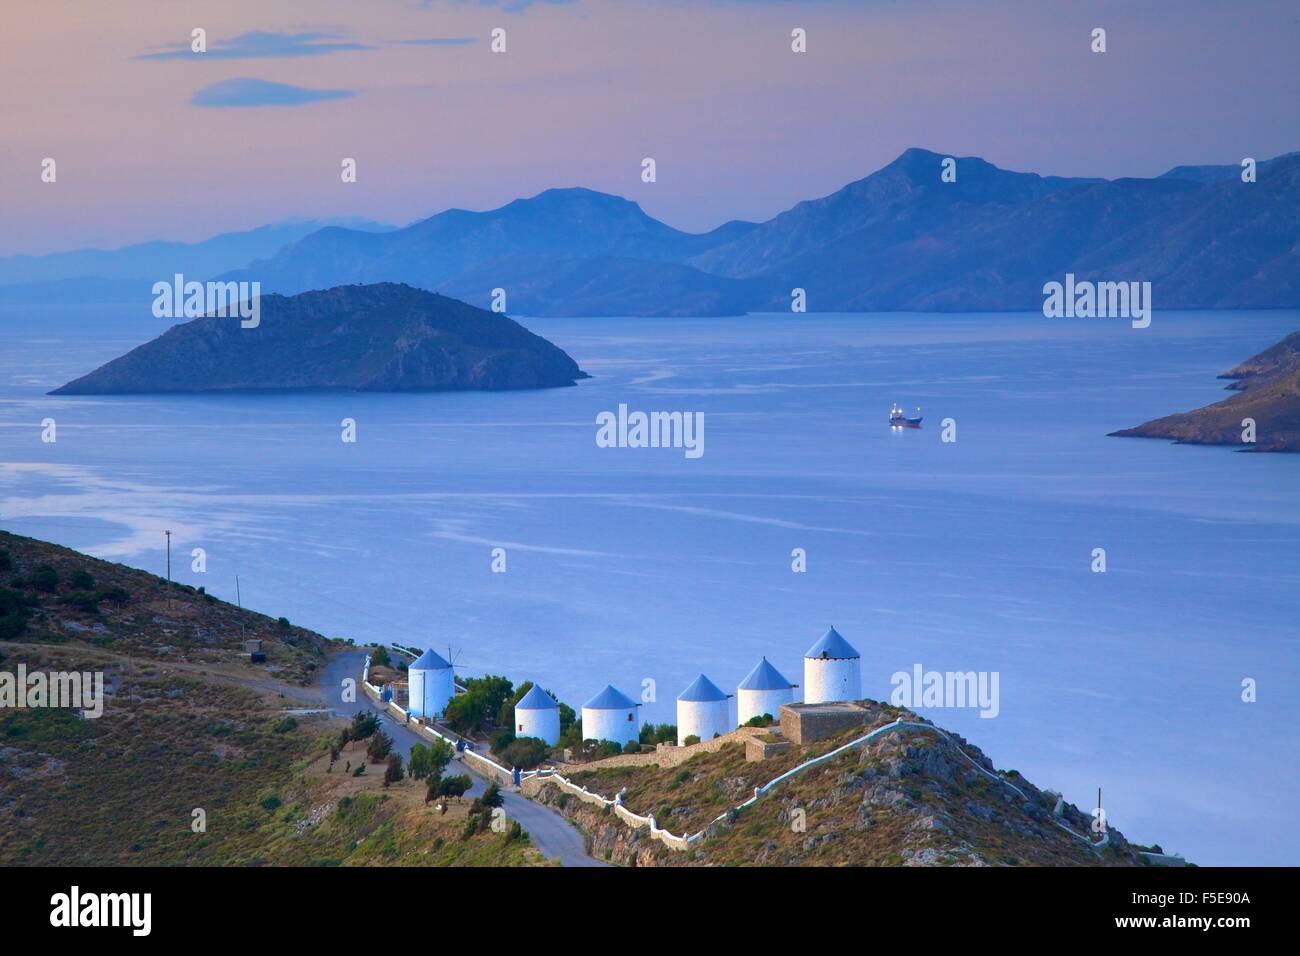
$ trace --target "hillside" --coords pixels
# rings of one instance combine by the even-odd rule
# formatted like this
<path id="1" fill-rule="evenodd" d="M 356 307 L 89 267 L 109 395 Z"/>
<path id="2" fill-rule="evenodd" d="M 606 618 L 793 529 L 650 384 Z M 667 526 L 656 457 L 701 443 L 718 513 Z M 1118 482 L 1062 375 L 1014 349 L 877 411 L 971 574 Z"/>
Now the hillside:
<path id="1" fill-rule="evenodd" d="M 360 778 L 352 773 L 366 758 L 364 741 L 347 744 L 332 767 L 328 750 L 348 722 L 342 718 L 284 712 L 323 704 L 316 681 L 333 643 L 313 632 L 228 604 L 192 588 L 167 584 L 156 576 L 36 540 L 0 532 L 0 673 L 70 671 L 103 673 L 105 697 L 102 716 L 88 720 L 67 708 L 3 708 L 0 720 L 0 865 L 544 865 L 524 834 L 466 833 L 467 803 L 453 800 L 444 815 L 423 801 L 424 785 L 408 779 L 384 789 L 382 764 L 371 764 Z M 242 651 L 242 641 L 261 637 L 268 663 L 252 665 Z M 193 830 L 194 810 L 203 810 L 206 831 Z"/>
<path id="2" fill-rule="evenodd" d="M 548 785 L 538 799 L 560 808 L 592 835 L 593 855 L 637 866 L 1015 865 L 1122 866 L 1146 865 L 1120 832 L 1110 827 L 1108 846 L 1095 850 L 1059 827 L 1057 819 L 1081 834 L 1088 834 L 1092 817 L 1069 805 L 1060 819 L 1053 816 L 1056 799 L 1011 770 L 1002 776 L 1030 798 L 1025 801 L 1009 787 L 982 774 L 942 736 L 917 727 L 887 733 L 789 779 L 742 812 L 730 811 L 763 784 L 811 757 L 823 754 L 899 717 L 925 723 L 909 711 L 870 701 L 866 725 L 757 762 L 747 762 L 739 744 L 696 755 L 679 767 L 618 767 L 574 773 L 571 781 L 610 798 L 622 789 L 624 806 L 641 815 L 654 814 L 661 826 L 680 836 L 707 827 L 707 836 L 688 851 L 673 851 L 606 812 Z M 975 747 L 950 734 L 966 754 L 987 771 L 996 773 L 994 765 Z M 799 810 L 807 816 L 804 829 L 794 827 Z"/>
<path id="3" fill-rule="evenodd" d="M 52 394 L 128 394 L 252 390 L 341 389 L 375 391 L 528 389 L 569 385 L 586 376 L 565 352 L 504 316 L 408 286 L 388 283 L 366 286 L 347 286 L 293 296 L 262 295 L 260 325 L 245 329 L 238 318 L 207 316 L 176 326 L 155 339 L 56 390 Z"/>
<path id="4" fill-rule="evenodd" d="M 324 660 L 330 642 L 318 634 L 256 612 L 237 607 L 198 590 L 119 564 L 100 560 L 57 545 L 0 531 L 0 649 L 5 641 L 101 650 L 113 654 L 138 656 L 183 665 L 233 664 L 245 657 L 243 641 L 261 638 L 267 657 L 264 673 L 293 684 L 308 684 Z"/>
<path id="5" fill-rule="evenodd" d="M 1300 452 L 1300 331 L 1219 376 L 1234 382 L 1226 387 L 1239 393 L 1216 403 L 1188 412 L 1174 414 L 1112 433 L 1116 437 L 1166 438 L 1179 443 L 1235 446 L 1242 450 L 1264 452 Z M 1254 419 L 1256 426 L 1255 444 L 1242 443 L 1243 419 Z"/>

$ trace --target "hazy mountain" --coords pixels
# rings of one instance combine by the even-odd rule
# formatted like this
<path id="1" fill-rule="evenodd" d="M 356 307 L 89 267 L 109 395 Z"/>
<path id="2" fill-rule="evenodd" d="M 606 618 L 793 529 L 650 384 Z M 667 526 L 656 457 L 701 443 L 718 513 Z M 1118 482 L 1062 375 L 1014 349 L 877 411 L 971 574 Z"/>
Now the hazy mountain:
<path id="1" fill-rule="evenodd" d="M 1240 164 L 1226 164 L 1222 165 L 1183 165 L 1177 166 L 1162 174 L 1160 178 L 1181 179 L 1203 183 L 1223 181 L 1233 179 L 1240 179 L 1243 169 Z M 1267 161 L 1269 164 L 1295 157 L 1300 153 L 1292 152 Z"/>
<path id="2" fill-rule="evenodd" d="M 533 255 L 627 257 L 656 262 L 680 262 L 717 244 L 730 242 L 754 225 L 732 221 L 707 234 L 683 233 L 647 215 L 638 204 L 622 198 L 582 188 L 551 189 L 484 213 L 452 209 L 393 232 L 378 235 L 338 228 L 318 231 L 266 260 L 253 263 L 226 278 L 261 281 L 263 290 L 289 293 L 347 283 L 394 281 L 432 289 L 464 273 L 503 258 Z M 503 285 L 494 280 L 487 289 Z"/>
<path id="3" fill-rule="evenodd" d="M 788 309 L 790 288 L 805 287 L 810 310 L 900 310 L 945 311 L 1039 309 L 1043 302 L 1042 284 L 1072 271 L 1081 278 L 1152 282 L 1155 308 L 1285 307 L 1300 304 L 1300 154 L 1259 164 L 1259 182 L 1244 185 L 1238 178 L 1204 184 L 1175 178 L 1094 181 L 1048 179 L 1002 171 L 979 160 L 959 159 L 957 183 L 939 182 L 941 155 L 911 149 L 895 163 L 825 199 L 799 205 L 738 240 L 691 260 L 704 270 L 776 280 L 761 308 Z"/>
<path id="4" fill-rule="evenodd" d="M 1073 272 L 1080 280 L 1152 282 L 1154 309 L 1300 307 L 1300 152 L 1258 163 L 1258 182 L 1242 183 L 1236 166 L 1179 166 L 1154 179 L 1072 179 L 1003 170 L 976 157 L 956 158 L 956 181 L 942 182 L 943 154 L 911 148 L 882 169 L 821 199 L 805 201 L 761 224 L 733 221 L 703 235 L 681 232 L 649 216 L 635 202 L 582 188 L 552 189 L 484 213 L 452 209 L 397 230 L 376 233 L 337 227 L 319 229 L 221 278 L 262 282 L 262 291 L 290 294 L 348 283 L 400 282 L 486 305 L 492 289 L 503 288 L 512 312 L 553 315 L 711 315 L 789 309 L 791 289 L 804 288 L 810 311 L 954 311 L 1042 309 L 1044 284 Z M 85 296 L 73 287 L 43 286 L 0 291 L 0 302 L 34 303 Z M 99 295 L 137 295 L 121 285 L 104 287 Z"/>
<path id="5" fill-rule="evenodd" d="M 836 249 L 837 261 L 847 254 L 866 255 L 894 247 L 920 237 L 941 233 L 973 209 L 997 210 L 1031 201 L 1067 186 L 1100 180 L 1063 179 L 1002 170 L 978 158 L 958 158 L 956 182 L 940 182 L 942 155 L 913 147 L 884 168 L 824 198 L 802 202 L 729 244 L 701 253 L 691 263 L 708 272 L 738 277 L 759 275 Z"/>
<path id="6" fill-rule="evenodd" d="M 518 253 L 470 269 L 437 286 L 437 292 L 488 308 L 493 288 L 507 289 L 509 311 L 527 315 L 611 316 L 624 315 L 653 316 L 742 315 L 761 297 L 765 286 L 753 280 L 713 276 L 689 266 L 624 257 L 535 254 Z"/>
<path id="7" fill-rule="evenodd" d="M 243 329 L 238 318 L 207 316 L 170 328 L 166 333 L 59 389 L 51 394 L 114 394 L 303 389 L 343 389 L 377 391 L 526 389 L 569 385 L 586 376 L 565 352 L 504 316 L 435 294 L 398 284 L 342 287 L 294 296 L 262 295 L 259 326 Z"/>
<path id="8" fill-rule="evenodd" d="M 346 220 L 297 219 L 264 226 L 247 231 L 226 233 L 195 243 L 164 241 L 147 242 L 110 250 L 86 249 L 38 256 L 20 255 L 0 258 L 0 285 L 37 283 L 74 278 L 169 280 L 175 272 L 185 273 L 188 278 L 205 279 L 246 264 L 251 260 L 272 255 L 281 248 L 317 231 L 333 222 L 346 223 L 351 229 L 366 232 L 383 232 L 396 227 L 354 217 Z"/>

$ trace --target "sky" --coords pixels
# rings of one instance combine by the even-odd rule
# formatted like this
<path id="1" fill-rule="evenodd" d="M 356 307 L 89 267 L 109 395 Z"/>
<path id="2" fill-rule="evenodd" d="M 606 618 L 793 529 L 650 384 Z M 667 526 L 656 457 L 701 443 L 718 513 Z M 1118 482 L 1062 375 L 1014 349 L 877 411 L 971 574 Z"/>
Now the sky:
<path id="1" fill-rule="evenodd" d="M 401 225 L 448 208 L 489 209 L 551 187 L 580 185 L 625 196 L 674 227 L 701 232 L 734 218 L 760 220 L 867 175 L 912 145 L 1049 175 L 1154 176 L 1175 165 L 1262 159 L 1300 148 L 1300 5 L 1290 0 L 1143 0 L 986 0 L 977 4 L 944 0 L 499 0 L 222 0 L 218 2 L 6 0 L 0 12 L 0 255 L 118 246 L 154 239 L 193 240 L 294 217 L 362 216 Z M 189 53 L 193 29 L 206 30 L 207 53 Z M 357 160 L 357 182 L 341 182 L 342 159 Z M 1095 27 L 1107 30 L 1105 54 L 1089 49 Z M 657 181 L 641 182 L 643 158 L 656 159 Z M 806 30 L 807 53 L 790 50 L 794 28 Z M 56 160 L 56 182 L 40 179 L 44 159 Z M 505 53 L 491 51 L 495 28 L 505 29 Z"/>

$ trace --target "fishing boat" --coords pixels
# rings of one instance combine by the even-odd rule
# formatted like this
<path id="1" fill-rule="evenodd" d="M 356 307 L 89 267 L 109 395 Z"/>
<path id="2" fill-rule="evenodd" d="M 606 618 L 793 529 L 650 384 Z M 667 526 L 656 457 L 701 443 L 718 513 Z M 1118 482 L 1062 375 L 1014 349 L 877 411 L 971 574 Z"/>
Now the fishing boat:
<path id="1" fill-rule="evenodd" d="M 920 414 L 921 409 L 917 406 L 916 413 L 916 417 L 908 417 L 900 406 L 896 403 L 892 403 L 889 418 L 889 425 L 894 428 L 919 428 L 923 419 Z"/>

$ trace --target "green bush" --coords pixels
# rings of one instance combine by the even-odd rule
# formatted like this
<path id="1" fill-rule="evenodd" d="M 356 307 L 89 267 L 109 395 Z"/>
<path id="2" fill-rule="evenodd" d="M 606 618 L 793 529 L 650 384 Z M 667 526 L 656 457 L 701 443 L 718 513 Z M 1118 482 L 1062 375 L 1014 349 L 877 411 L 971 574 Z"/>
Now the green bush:
<path id="1" fill-rule="evenodd" d="M 78 569 L 72 573 L 69 578 L 69 586 L 79 590 L 91 590 L 95 585 L 94 579 L 85 569 Z"/>
<path id="2" fill-rule="evenodd" d="M 376 646 L 370 655 L 371 663 L 372 666 L 391 666 L 391 661 L 387 648 L 383 646 Z"/>
<path id="3" fill-rule="evenodd" d="M 59 578 L 57 571 L 51 565 L 41 565 L 31 572 L 25 580 L 25 586 L 47 593 L 53 593 L 58 586 Z"/>
<path id="4" fill-rule="evenodd" d="M 642 744 L 652 744 L 672 742 L 676 740 L 677 730 L 676 725 L 664 723 L 656 725 L 649 723 L 644 723 L 640 729 L 639 740 Z"/>
<path id="5" fill-rule="evenodd" d="M 488 730 L 489 725 L 494 724 L 504 705 L 514 692 L 512 682 L 503 676 L 487 675 L 481 678 L 470 678 L 463 681 L 467 692 L 454 697 L 447 705 L 444 717 L 445 723 L 459 733 L 468 736 Z"/>
<path id="6" fill-rule="evenodd" d="M 298 727 L 298 723 L 295 718 L 288 716 L 279 721 L 274 728 L 274 732 L 280 734 L 288 733 L 294 730 Z"/>
<path id="7" fill-rule="evenodd" d="M 367 748 L 367 756 L 370 762 L 377 763 L 385 761 L 392 749 L 392 739 L 383 730 L 377 730 L 373 735 Z"/>
<path id="8" fill-rule="evenodd" d="M 63 603 L 73 606 L 82 611 L 92 614 L 97 614 L 99 610 L 96 596 L 85 591 L 71 591 L 63 596 Z"/>
<path id="9" fill-rule="evenodd" d="M 774 719 L 771 714 L 766 713 L 754 716 L 743 725 L 747 727 L 766 727 L 770 726 L 774 723 Z"/>
<path id="10" fill-rule="evenodd" d="M 544 741 L 538 738 L 526 738 L 514 738 L 506 747 L 499 751 L 498 755 L 505 766 L 527 770 L 532 769 L 546 759 L 548 752 L 548 748 Z"/>
<path id="11" fill-rule="evenodd" d="M 21 592 L 5 588 L 0 588 L 0 639 L 12 639 L 21 635 L 25 630 L 30 616 L 29 611 L 28 597 Z"/>
<path id="12" fill-rule="evenodd" d="M 683 741 L 683 745 L 687 746 L 700 743 L 700 739 L 698 735 L 691 734 L 685 737 Z"/>
<path id="13" fill-rule="evenodd" d="M 454 752 L 450 745 L 442 741 L 434 741 L 428 746 L 421 744 L 414 744 L 411 749 L 409 764 L 409 774 L 414 779 L 430 779 L 436 781 L 453 758 Z"/>
<path id="14" fill-rule="evenodd" d="M 95 594 L 98 601 L 104 601 L 120 605 L 124 604 L 130 599 L 130 595 L 128 591 L 122 587 L 114 585 L 110 587 L 101 589 Z"/>
<path id="15" fill-rule="evenodd" d="M 260 801 L 260 805 L 268 812 L 273 812 L 281 806 L 281 801 L 279 797 L 275 795 L 271 795 L 264 798 Z"/>
<path id="16" fill-rule="evenodd" d="M 504 798 L 501 794 L 499 785 L 491 782 L 480 797 L 475 800 L 474 806 L 481 808 L 494 808 L 501 807 L 504 802 Z"/>
<path id="17" fill-rule="evenodd" d="M 13 566 L 11 553 L 6 549 L 0 549 L 0 571 L 7 571 L 12 570 Z"/>
<path id="18" fill-rule="evenodd" d="M 378 730 L 379 726 L 378 716 L 370 712 L 358 712 L 354 717 L 352 725 L 347 732 L 348 739 L 360 741 L 368 738 Z"/>
<path id="19" fill-rule="evenodd" d="M 453 797 L 460 798 L 469 790 L 472 784 L 470 778 L 466 775 L 462 774 L 441 779 L 429 778 L 425 801 L 426 803 L 440 797 Z"/>
<path id="20" fill-rule="evenodd" d="M 385 788 L 402 780 L 404 775 L 401 757 L 397 754 L 390 754 L 387 759 L 386 769 L 383 781 L 383 785 Z"/>

